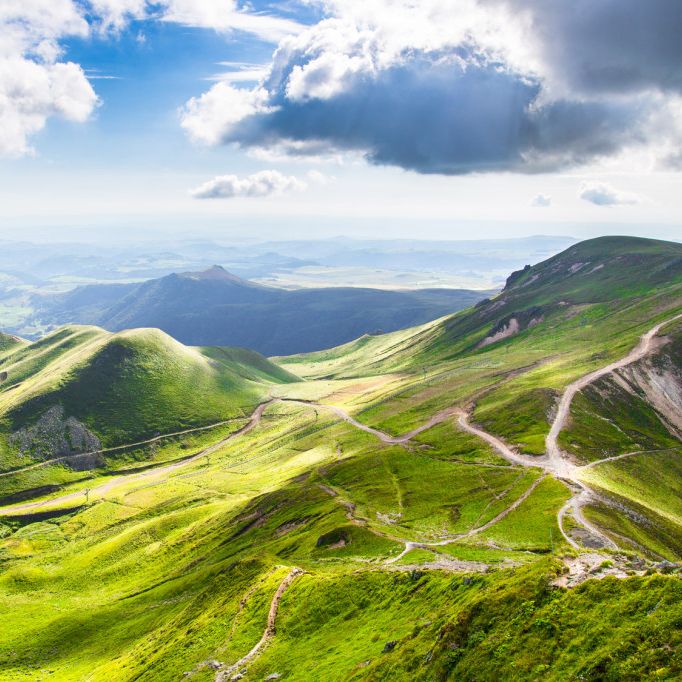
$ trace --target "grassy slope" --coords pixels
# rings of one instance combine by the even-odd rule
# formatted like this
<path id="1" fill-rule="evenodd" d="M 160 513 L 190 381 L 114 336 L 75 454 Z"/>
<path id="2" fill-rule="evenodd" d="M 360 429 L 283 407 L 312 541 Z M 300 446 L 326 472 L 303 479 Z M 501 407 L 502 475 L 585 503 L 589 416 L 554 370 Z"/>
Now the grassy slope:
<path id="1" fill-rule="evenodd" d="M 3 358 L 0 367 L 9 373 L 0 395 L 0 407 L 5 428 L 10 431 L 29 425 L 53 405 L 62 405 L 66 415 L 77 418 L 99 437 L 105 447 L 133 442 L 162 433 L 196 427 L 247 414 L 266 396 L 269 385 L 294 380 L 292 376 L 255 353 L 233 349 L 194 349 L 186 347 L 157 330 L 134 330 L 112 335 L 96 328 L 64 328 L 33 345 L 25 346 Z"/>
<path id="2" fill-rule="evenodd" d="M 585 242 L 528 271 L 494 301 L 427 326 L 380 337 L 366 337 L 344 347 L 325 352 L 280 359 L 280 364 L 305 377 L 341 379 L 367 373 L 401 372 L 404 380 L 354 404 L 364 421 L 394 433 L 404 432 L 426 420 L 433 413 L 456 404 L 475 403 L 475 420 L 530 454 L 541 454 L 559 390 L 575 378 L 626 354 L 654 321 L 664 319 L 682 308 L 682 247 L 670 243 L 608 238 Z M 529 309 L 540 323 L 511 337 L 482 348 L 477 347 L 481 340 L 512 315 L 522 318 Z M 622 408 L 640 423 L 648 421 L 646 443 L 672 444 L 659 419 L 643 406 L 639 417 L 631 405 Z M 573 423 L 583 423 L 587 434 L 598 434 L 599 447 L 611 452 L 606 432 L 610 428 L 602 419 L 595 429 L 597 418 L 584 409 Z M 568 431 L 561 436 L 565 447 L 574 434 Z M 581 394 L 575 402 L 579 411 L 585 399 Z"/>
<path id="3" fill-rule="evenodd" d="M 680 442 L 664 415 L 660 414 L 650 403 L 647 396 L 631 375 L 621 373 L 620 377 L 605 377 L 583 391 L 573 406 L 571 422 L 562 434 L 562 446 L 582 461 L 626 453 L 678 447 Z M 656 382 L 662 385 L 665 392 L 674 393 L 676 389 L 665 380 L 677 374 L 678 382 L 682 376 L 682 324 L 676 323 L 665 330 L 665 342 L 648 358 L 634 366 L 658 377 Z"/>
<path id="4" fill-rule="evenodd" d="M 20 346 L 28 343 L 18 337 L 2 333 L 0 333 L 0 355 L 3 355 L 15 349 Z"/>
<path id="5" fill-rule="evenodd" d="M 472 579 L 429 574 L 422 576 L 366 573 L 344 579 L 304 580 L 288 598 L 276 642 L 252 668 L 250 679 L 261 679 L 273 671 L 281 672 L 285 679 L 300 681 L 314 678 L 330 680 L 564 680 L 568 679 L 605 680 L 673 679 L 680 673 L 679 636 L 675 625 L 680 617 L 680 580 L 662 577 L 624 581 L 597 581 L 570 592 L 553 589 L 547 581 L 555 567 L 543 562 L 529 569 Z M 397 643 L 391 653 L 382 653 L 388 639 Z"/>
<path id="6" fill-rule="evenodd" d="M 56 516 L 5 517 L 0 526 L 0 611 L 0 679 L 34 680 L 39 669 L 53 670 L 47 680 L 173 680 L 192 670 L 196 680 L 213 680 L 214 672 L 200 663 L 214 657 L 231 663 L 246 653 L 261 636 L 273 592 L 290 565 L 307 570 L 283 597 L 274 641 L 248 670 L 246 680 L 260 680 L 277 671 L 289 680 L 498 680 L 612 680 L 675 679 L 680 676 L 680 578 L 672 575 L 589 582 L 572 591 L 550 585 L 561 565 L 546 554 L 566 552 L 556 526 L 556 512 L 569 495 L 562 483 L 546 478 L 520 506 L 485 532 L 441 548 L 452 559 L 490 563 L 490 574 L 465 576 L 436 571 L 392 571 L 381 565 L 404 548 L 399 540 L 437 538 L 477 527 L 511 505 L 538 474 L 506 465 L 479 441 L 459 432 L 449 420 L 421 434 L 412 450 L 384 444 L 323 412 L 292 403 L 270 406 L 258 428 L 176 472 L 125 482 L 97 493 L 107 477 L 72 482 L 63 492 L 91 489 L 90 500 L 51 507 Z M 539 269 L 545 278 L 501 296 L 514 311 L 544 306 L 540 325 L 480 350 L 475 347 L 508 313 L 492 304 L 414 330 L 360 340 L 340 349 L 278 361 L 280 366 L 310 381 L 279 386 L 278 391 L 345 405 L 363 420 L 400 433 L 445 407 L 477 403 L 475 419 L 530 451 L 538 451 L 548 425 L 549 398 L 575 377 L 626 353 L 641 333 L 682 306 L 674 253 L 657 244 L 626 243 L 636 259 L 605 266 L 586 276 L 587 284 L 567 271 L 576 263 L 625 256 L 617 242 L 589 243 Z M 680 491 L 668 487 L 680 468 L 673 452 L 654 460 L 634 458 L 588 470 L 602 490 L 636 505 L 642 514 L 655 513 L 668 524 L 656 535 L 598 508 L 585 510 L 590 517 L 673 559 L 680 555 L 674 540 L 681 510 L 667 502 Z M 244 357 L 206 348 L 194 359 L 243 364 Z M 254 360 L 248 369 L 228 373 L 230 381 L 251 382 L 243 373 L 264 371 L 275 380 L 287 380 Z M 403 561 L 433 561 L 433 551 L 417 550 Z M 85 341 L 103 349 L 98 331 Z M 643 283 L 618 271 L 627 264 Z M 382 653 L 387 641 L 397 642 L 392 653 Z M 620 291 L 618 301 L 607 300 L 613 287 Z"/>
<path id="7" fill-rule="evenodd" d="M 53 671 L 48 679 L 141 680 L 175 679 L 208 659 L 235 660 L 249 650 L 263 629 L 271 595 L 287 569 L 272 567 L 298 565 L 309 571 L 284 597 L 275 641 L 249 671 L 247 679 L 259 680 L 277 671 L 292 679 L 465 679 L 476 669 L 476 679 L 561 679 L 581 673 L 587 679 L 635 679 L 638 674 L 679 674 L 680 661 L 668 652 L 677 650 L 679 579 L 666 577 L 597 583 L 571 592 L 548 585 L 558 568 L 546 562 L 471 578 L 440 573 L 394 573 L 378 570 L 375 557 L 395 554 L 400 546 L 347 522 L 342 504 L 317 486 L 321 476 L 334 479 L 334 468 L 346 468 L 344 494 L 360 500 L 360 487 L 383 484 L 385 477 L 367 467 L 376 450 L 365 436 L 331 420 L 318 421 L 305 409 L 274 411 L 247 443 L 228 446 L 210 466 L 194 465 L 180 477 L 121 490 L 109 499 L 45 521 L 30 519 L 14 522 L 15 532 L 2 543 L 3 574 L 0 578 L 0 605 L 6 615 L 0 627 L 0 679 L 33 680 L 41 668 Z M 340 550 L 320 547 L 317 540 L 339 530 L 346 532 L 350 544 Z M 213 671 L 199 668 L 195 679 L 212 680 Z M 382 654 L 386 641 L 397 640 L 395 652 Z M 342 442 L 343 458 L 339 463 L 332 444 Z M 438 500 L 421 502 L 438 513 Z M 320 451 L 320 434 L 328 447 Z M 467 548 L 451 552 L 467 556 Z M 246 493 L 257 486 L 261 494 Z M 648 627 L 640 629 L 646 613 Z"/>
<path id="8" fill-rule="evenodd" d="M 582 243 L 516 277 L 498 299 L 420 329 L 376 338 L 365 338 L 340 349 L 280 360 L 283 366 L 294 368 L 309 377 L 343 378 L 363 371 L 403 373 L 401 385 L 390 384 L 370 401 L 351 403 L 364 421 L 394 433 L 402 433 L 419 424 L 439 410 L 455 405 L 474 405 L 474 419 L 486 429 L 506 439 L 524 453 L 541 455 L 560 390 L 574 379 L 627 354 L 648 328 L 682 310 L 682 247 L 677 244 L 635 239 L 605 238 Z M 636 450 L 679 447 L 680 443 L 644 398 L 613 386 L 609 379 L 603 379 L 576 397 L 569 426 L 560 436 L 561 445 L 585 461 Z M 522 319 L 528 309 L 540 323 L 507 339 L 479 348 L 480 341 L 512 315 Z M 682 533 L 675 524 L 667 536 L 676 557 Z M 674 366 L 680 367 L 679 344 L 663 348 Z M 673 495 L 672 477 L 662 488 L 669 499 Z M 611 396 L 604 402 L 604 387 L 609 381 Z M 411 365 L 404 360 L 412 353 Z"/>

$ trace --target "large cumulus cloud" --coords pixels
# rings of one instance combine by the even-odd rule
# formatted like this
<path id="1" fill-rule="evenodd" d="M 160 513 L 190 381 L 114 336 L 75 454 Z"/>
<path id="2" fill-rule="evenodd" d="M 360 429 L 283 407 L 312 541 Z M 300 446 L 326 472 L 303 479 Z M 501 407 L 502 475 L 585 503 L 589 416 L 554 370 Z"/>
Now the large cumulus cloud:
<path id="1" fill-rule="evenodd" d="M 675 117 L 661 115 L 675 98 L 682 64 L 677 44 L 664 38 L 657 49 L 651 46 L 665 22 L 665 36 L 682 31 L 679 3 L 665 0 L 643 3 L 627 0 L 584 0 L 568 3 L 558 0 L 424 0 L 418 4 L 409 0 L 328 1 L 322 4 L 330 16 L 297 35 L 284 39 L 274 54 L 268 77 L 250 91 L 220 82 L 202 96 L 191 100 L 184 109 L 182 124 L 194 138 L 209 143 L 236 143 L 244 147 L 290 147 L 299 154 L 324 148 L 360 151 L 373 163 L 396 165 L 421 172 L 452 174 L 493 170 L 540 171 L 580 165 L 639 145 L 670 147 L 679 133 Z M 632 42 L 627 53 L 617 27 L 626 23 Z"/>

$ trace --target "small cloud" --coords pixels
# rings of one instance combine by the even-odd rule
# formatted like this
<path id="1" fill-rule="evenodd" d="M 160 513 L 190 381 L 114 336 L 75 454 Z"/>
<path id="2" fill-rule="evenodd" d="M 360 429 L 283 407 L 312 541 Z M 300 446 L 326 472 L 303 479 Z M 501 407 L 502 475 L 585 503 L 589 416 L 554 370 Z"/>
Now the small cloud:
<path id="1" fill-rule="evenodd" d="M 548 195 L 542 194 L 537 194 L 531 202 L 531 206 L 536 207 L 550 207 L 552 203 L 552 197 Z"/>
<path id="2" fill-rule="evenodd" d="M 103 74 L 97 69 L 88 69 L 84 71 L 85 75 L 88 80 L 118 80 L 122 78 L 119 76 L 109 75 Z"/>
<path id="3" fill-rule="evenodd" d="M 226 61 L 224 62 L 219 62 L 218 66 L 223 67 L 224 71 L 209 76 L 204 80 L 229 83 L 256 83 L 265 79 L 269 72 L 267 65 L 233 61 Z"/>
<path id="4" fill-rule="evenodd" d="M 605 183 L 584 183 L 581 187 L 579 194 L 579 198 L 598 206 L 636 205 L 642 202 L 641 196 L 631 193 L 623 192 Z"/>
<path id="5" fill-rule="evenodd" d="M 264 197 L 283 194 L 295 191 L 304 191 L 308 185 L 294 176 L 286 176 L 275 170 L 266 170 L 241 178 L 235 175 L 218 176 L 191 191 L 193 198 L 204 199 L 229 198 L 242 197 Z"/>

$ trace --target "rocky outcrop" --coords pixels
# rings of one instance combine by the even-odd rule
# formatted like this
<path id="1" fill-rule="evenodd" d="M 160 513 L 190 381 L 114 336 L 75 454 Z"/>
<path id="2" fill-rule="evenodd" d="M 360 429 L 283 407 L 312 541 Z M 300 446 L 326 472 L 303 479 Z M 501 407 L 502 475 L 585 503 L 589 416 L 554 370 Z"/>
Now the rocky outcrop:
<path id="1" fill-rule="evenodd" d="M 479 344 L 479 347 L 485 347 L 492 344 L 515 335 L 520 331 L 520 325 L 518 320 L 516 317 L 512 317 L 497 328 Z"/>
<path id="2" fill-rule="evenodd" d="M 64 409 L 61 405 L 55 405 L 42 414 L 34 425 L 20 429 L 11 434 L 9 441 L 11 446 L 17 448 L 20 454 L 44 460 L 67 455 L 97 451 L 101 449 L 101 441 L 84 424 L 72 416 L 66 417 Z"/>
<path id="3" fill-rule="evenodd" d="M 477 346 L 482 348 L 515 335 L 522 331 L 533 327 L 544 321 L 544 310 L 540 307 L 533 307 L 528 309 L 510 313 L 493 326 L 490 332 Z"/>
<path id="4" fill-rule="evenodd" d="M 668 352 L 673 349 L 667 343 L 656 355 L 644 359 L 618 371 L 621 386 L 641 395 L 648 402 L 671 433 L 678 438 L 682 438 L 682 367 L 678 363 L 674 353 Z"/>

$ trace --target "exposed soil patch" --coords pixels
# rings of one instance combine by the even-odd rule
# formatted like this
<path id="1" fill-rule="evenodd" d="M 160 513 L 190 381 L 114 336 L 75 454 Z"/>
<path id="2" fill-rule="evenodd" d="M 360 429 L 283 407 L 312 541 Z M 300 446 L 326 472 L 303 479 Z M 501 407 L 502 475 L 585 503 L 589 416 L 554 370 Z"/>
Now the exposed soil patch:
<path id="1" fill-rule="evenodd" d="M 513 316 L 509 321 L 504 324 L 500 329 L 492 333 L 482 341 L 478 346 L 482 348 L 515 335 L 520 331 L 520 325 L 518 320 Z"/>
<path id="2" fill-rule="evenodd" d="M 284 523 L 275 529 L 274 533 L 275 537 L 280 537 L 284 536 L 293 531 L 305 525 L 309 522 L 311 517 L 305 517 L 305 518 L 293 520 L 288 522 Z"/>
<path id="3" fill-rule="evenodd" d="M 334 549 L 346 546 L 348 544 L 350 544 L 351 540 L 350 535 L 346 529 L 340 528 L 331 531 L 319 537 L 316 543 L 316 547 L 327 549 Z"/>
<path id="4" fill-rule="evenodd" d="M 646 562 L 638 558 L 632 558 L 621 555 L 604 554 L 595 552 L 582 553 L 577 557 L 563 558 L 567 571 L 552 583 L 557 586 L 572 588 L 589 579 L 602 579 L 609 576 L 623 578 L 633 575 L 643 575 L 647 567 Z"/>
<path id="5" fill-rule="evenodd" d="M 97 451 L 101 449 L 101 444 L 98 438 L 82 423 L 72 416 L 66 417 L 62 405 L 55 405 L 42 414 L 35 424 L 15 431 L 9 438 L 10 445 L 17 448 L 22 455 L 27 455 L 40 459 L 44 459 L 77 453 Z"/>

